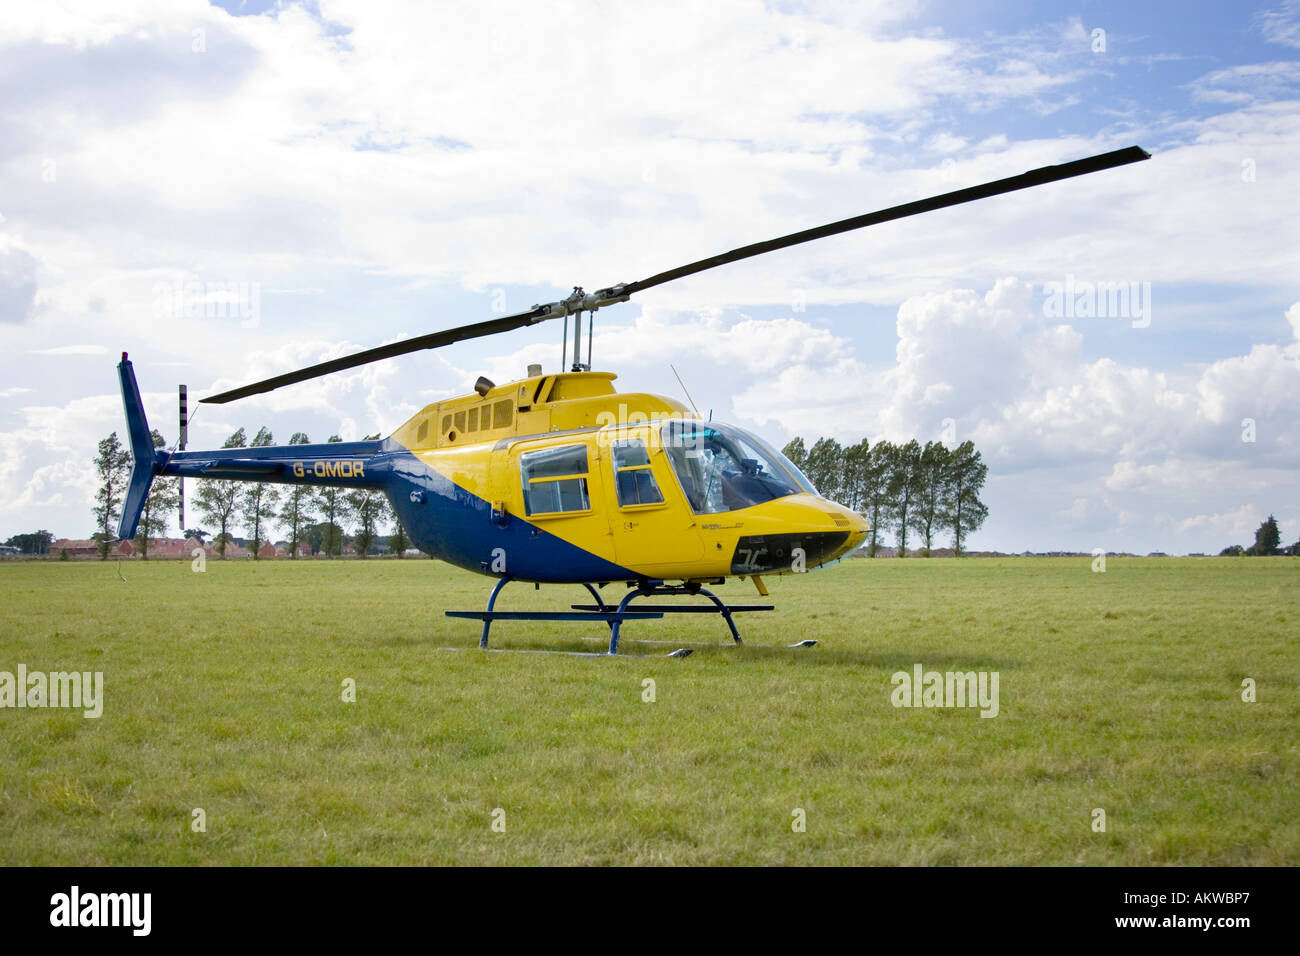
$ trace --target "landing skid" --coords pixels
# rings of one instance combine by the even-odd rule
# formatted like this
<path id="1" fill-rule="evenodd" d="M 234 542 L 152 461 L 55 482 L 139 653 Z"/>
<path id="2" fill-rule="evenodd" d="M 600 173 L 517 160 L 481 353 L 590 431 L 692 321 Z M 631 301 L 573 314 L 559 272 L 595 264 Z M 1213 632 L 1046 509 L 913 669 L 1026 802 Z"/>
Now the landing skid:
<path id="1" fill-rule="evenodd" d="M 480 650 L 487 653 L 506 654 L 530 654 L 572 656 L 576 657 L 606 659 L 611 656 L 606 652 L 585 652 L 536 649 L 476 648 L 452 647 L 443 647 L 438 650 L 451 651 Z M 660 656 L 670 658 L 685 658 L 695 652 L 690 647 L 683 647 L 663 655 L 618 655 L 625 659 L 643 659 L 653 656 Z"/>
<path id="2" fill-rule="evenodd" d="M 605 602 L 591 582 L 582 584 L 596 601 L 596 605 L 572 605 L 570 611 L 551 612 L 541 611 L 495 611 L 495 603 L 504 586 L 512 580 L 507 576 L 499 579 L 492 591 L 485 611 L 445 611 L 446 616 L 481 620 L 484 624 L 478 648 L 487 650 L 492 622 L 496 620 L 537 621 L 599 621 L 611 628 L 607 655 L 617 655 L 622 626 L 625 621 L 658 619 L 669 613 L 718 613 L 726 621 L 735 646 L 743 642 L 732 617 L 735 613 L 774 610 L 774 605 L 728 605 L 700 584 L 668 585 L 662 580 L 642 580 L 632 587 L 616 606 Z M 713 602 L 708 605 L 685 605 L 659 604 L 630 611 L 629 606 L 638 597 L 701 595 Z M 690 649 L 682 648 L 669 656 L 686 657 Z M 538 651 L 538 653 L 565 653 L 581 656 L 600 656 L 574 652 L 552 652 Z M 805 642 L 791 646 L 809 646 L 817 642 Z M 658 643 L 674 643 L 680 646 L 682 642 L 663 641 Z"/>
<path id="3" fill-rule="evenodd" d="M 778 647 L 774 645 L 750 645 L 721 641 L 712 642 L 698 641 L 676 641 L 653 639 L 632 639 L 631 643 L 637 644 L 664 645 L 670 645 L 680 647 L 696 647 L 719 648 L 724 649 L 737 646 L 760 647 Z M 796 649 L 816 646 L 819 642 L 813 638 L 791 644 L 778 646 L 782 649 Z M 581 640 L 590 642 L 603 641 L 603 638 L 587 637 L 582 637 Z"/>

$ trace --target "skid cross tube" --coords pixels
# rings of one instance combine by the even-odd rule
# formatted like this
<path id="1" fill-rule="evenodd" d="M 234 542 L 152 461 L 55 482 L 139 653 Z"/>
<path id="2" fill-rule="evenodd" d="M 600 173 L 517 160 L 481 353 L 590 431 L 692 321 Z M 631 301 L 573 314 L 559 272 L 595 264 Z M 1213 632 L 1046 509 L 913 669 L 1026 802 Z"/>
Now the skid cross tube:
<path id="1" fill-rule="evenodd" d="M 628 607 L 635 598 L 650 597 L 662 595 L 702 595 L 712 601 L 728 626 L 735 644 L 743 643 L 733 618 L 733 609 L 707 589 L 697 584 L 690 584 L 679 586 L 666 585 L 662 580 L 650 580 L 641 582 L 627 594 L 619 604 L 616 615 L 611 623 L 611 636 L 608 654 L 617 654 L 622 621 L 635 618 L 635 612 L 629 612 Z M 655 605 L 654 612 L 662 613 L 712 612 L 712 609 L 693 606 Z M 772 605 L 745 606 L 744 610 L 772 610 Z"/>

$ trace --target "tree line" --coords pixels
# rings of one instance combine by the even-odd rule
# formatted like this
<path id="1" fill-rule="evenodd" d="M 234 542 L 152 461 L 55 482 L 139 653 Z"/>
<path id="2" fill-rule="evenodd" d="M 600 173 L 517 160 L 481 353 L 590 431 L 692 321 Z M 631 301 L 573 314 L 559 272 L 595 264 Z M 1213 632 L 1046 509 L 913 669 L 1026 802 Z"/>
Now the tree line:
<path id="1" fill-rule="evenodd" d="M 970 440 L 951 449 L 939 442 L 860 442 L 844 447 L 832 438 L 818 438 L 809 449 L 802 438 L 794 438 L 782 451 L 805 473 L 823 495 L 863 514 L 873 526 L 866 546 L 873 557 L 883 545 L 883 533 L 892 531 L 898 556 L 906 556 L 909 540 L 920 540 L 919 553 L 928 557 L 939 539 L 948 533 L 954 553 L 963 554 L 968 536 L 982 526 L 989 511 L 979 497 L 987 477 L 987 467 Z M 400 555 L 410 542 L 382 491 L 202 479 L 195 497 L 196 509 L 214 530 L 211 541 L 222 558 L 237 529 L 243 529 L 255 558 L 277 523 L 285 532 L 293 558 L 305 543 L 313 554 L 338 555 L 348 540 L 344 523 L 354 526 L 351 542 L 363 557 L 379 542 L 381 525 L 392 525 L 387 547 Z M 101 557 L 106 557 L 114 540 L 132 457 L 114 432 L 100 442 L 96 465 L 99 482 L 94 511 Z M 141 516 L 135 543 L 147 559 L 149 539 L 160 537 L 179 507 L 179 477 L 156 477 Z M 273 446 L 271 430 L 260 427 L 250 442 L 242 426 L 225 440 L 222 449 Z M 311 443 L 306 433 L 293 433 L 288 445 Z M 203 539 L 209 532 L 189 527 L 182 534 Z M 165 447 L 162 435 L 155 428 L 151 433 L 156 448 Z M 329 444 L 343 440 L 334 434 Z"/>
<path id="2" fill-rule="evenodd" d="M 277 524 L 286 532 L 290 556 L 296 558 L 304 543 L 314 555 L 338 556 L 349 541 L 363 558 L 381 541 L 381 527 L 389 524 L 393 529 L 386 540 L 389 550 L 401 556 L 411 543 L 383 493 L 373 489 L 280 485 L 222 479 L 200 479 L 194 501 L 195 509 L 214 532 L 197 527 L 182 529 L 182 535 L 200 540 L 210 536 L 218 555 L 224 560 L 227 548 L 241 528 L 255 560 Z M 114 432 L 99 443 L 95 466 L 99 481 L 94 512 L 100 557 L 105 559 L 114 541 L 130 471 L 131 455 Z M 158 477 L 154 481 L 141 516 L 134 544 L 147 560 L 150 539 L 162 537 L 180 505 L 180 477 Z M 270 429 L 260 427 L 250 442 L 243 426 L 225 440 L 222 449 L 271 446 L 275 443 Z M 290 436 L 289 445 L 310 444 L 309 436 L 299 431 Z M 150 432 L 156 448 L 166 447 L 163 436 L 155 428 Z M 342 442 L 340 435 L 329 436 L 328 443 Z M 344 522 L 356 529 L 349 537 Z"/>
<path id="3" fill-rule="evenodd" d="M 24 555 L 47 555 L 54 538 L 53 534 L 47 530 L 42 529 L 31 533 L 13 535 L 4 542 L 5 545 L 14 548 Z"/>
<path id="4" fill-rule="evenodd" d="M 1283 555 L 1300 556 L 1300 539 L 1290 546 L 1283 546 L 1279 525 L 1271 513 L 1256 531 L 1254 544 L 1248 547 L 1232 545 L 1220 551 L 1220 556 L 1278 556 Z"/>
<path id="5" fill-rule="evenodd" d="M 864 515 L 872 526 L 867 551 L 873 558 L 882 545 L 882 532 L 892 530 L 898 557 L 906 556 L 909 539 L 920 542 L 919 554 L 928 557 L 940 536 L 949 534 L 954 554 L 963 554 L 967 538 L 983 524 L 989 511 L 979 497 L 989 470 L 970 440 L 950 449 L 940 442 L 928 442 L 923 446 L 914 439 L 900 446 L 883 440 L 872 445 L 867 439 L 844 447 L 832 438 L 818 438 L 809 449 L 799 436 L 786 445 L 782 452 L 806 474 L 822 495 Z"/>

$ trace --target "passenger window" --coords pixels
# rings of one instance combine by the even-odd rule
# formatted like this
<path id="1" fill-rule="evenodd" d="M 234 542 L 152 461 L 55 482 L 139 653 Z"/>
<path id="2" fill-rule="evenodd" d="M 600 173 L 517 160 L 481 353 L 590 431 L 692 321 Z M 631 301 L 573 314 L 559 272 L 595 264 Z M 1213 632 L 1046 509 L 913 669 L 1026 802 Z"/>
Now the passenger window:
<path id="1" fill-rule="evenodd" d="M 614 442 L 613 447 L 613 460 L 618 502 L 621 507 L 662 504 L 664 500 L 655 480 L 644 443 L 639 438 Z"/>
<path id="2" fill-rule="evenodd" d="M 586 445 L 577 445 L 545 449 L 521 455 L 520 462 L 525 511 L 526 515 L 589 511 L 590 507 L 587 479 L 588 466 Z"/>

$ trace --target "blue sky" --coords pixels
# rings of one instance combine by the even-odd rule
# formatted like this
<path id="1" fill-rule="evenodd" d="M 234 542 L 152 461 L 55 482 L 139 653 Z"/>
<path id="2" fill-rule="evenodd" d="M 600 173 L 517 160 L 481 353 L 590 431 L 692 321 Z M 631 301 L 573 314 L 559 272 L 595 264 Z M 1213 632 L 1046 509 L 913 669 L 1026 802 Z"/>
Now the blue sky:
<path id="1" fill-rule="evenodd" d="M 41 527 L 72 537 L 89 533 L 94 442 L 121 423 L 112 364 L 130 350 L 155 424 L 173 439 L 177 381 L 199 394 L 407 335 L 458 325 L 659 270 L 769 236 L 1137 142 L 1154 153 L 1151 162 L 810 244 L 653 290 L 598 315 L 595 365 L 620 373 L 619 387 L 677 395 L 675 364 L 701 407 L 782 443 L 791 437 L 937 439 L 948 418 L 990 461 L 989 521 L 970 544 L 980 549 L 1209 551 L 1244 542 L 1271 511 L 1290 542 L 1300 535 L 1300 293 L 1299 272 L 1300 3 L 729 3 L 664 5 L 483 3 L 453 13 L 438 6 L 377 2 L 211 4 L 141 0 L 115 4 L 45 3 L 0 23 L 0 363 L 0 536 Z M 198 413 L 190 442 L 217 444 L 237 426 L 350 437 L 392 430 L 425 403 L 466 390 L 478 374 L 513 378 L 532 360 L 557 365 L 561 327 L 548 324 Z M 1150 288 L 1151 322 L 1048 315 L 1046 289 L 1067 279 Z M 177 282 L 256 291 L 254 322 L 222 314 L 209 294 L 188 317 L 159 294 Z"/>

